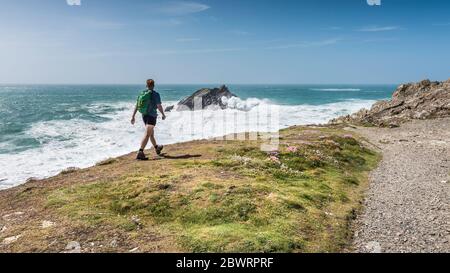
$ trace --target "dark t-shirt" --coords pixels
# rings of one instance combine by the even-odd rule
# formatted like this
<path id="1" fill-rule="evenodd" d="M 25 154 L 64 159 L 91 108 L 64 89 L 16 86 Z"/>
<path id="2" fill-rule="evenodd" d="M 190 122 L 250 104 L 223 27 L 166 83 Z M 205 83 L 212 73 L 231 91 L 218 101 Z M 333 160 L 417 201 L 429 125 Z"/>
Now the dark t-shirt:
<path id="1" fill-rule="evenodd" d="M 151 116 L 156 117 L 158 116 L 157 111 L 157 105 L 161 104 L 161 98 L 159 93 L 155 91 L 153 91 L 152 94 L 152 96 L 150 104 L 148 108 L 148 115 Z"/>

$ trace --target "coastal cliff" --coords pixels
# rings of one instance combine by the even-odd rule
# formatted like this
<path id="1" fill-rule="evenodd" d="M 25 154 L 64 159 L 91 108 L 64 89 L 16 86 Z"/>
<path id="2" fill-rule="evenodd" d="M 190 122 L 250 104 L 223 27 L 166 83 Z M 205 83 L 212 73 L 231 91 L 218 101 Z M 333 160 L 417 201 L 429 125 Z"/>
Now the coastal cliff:
<path id="1" fill-rule="evenodd" d="M 391 101 L 378 102 L 371 110 L 363 110 L 356 114 L 334 120 L 332 124 L 320 126 L 296 126 L 280 131 L 280 145 L 278 151 L 267 153 L 260 150 L 264 137 L 259 140 L 202 140 L 169 145 L 162 157 L 146 162 L 135 161 L 133 154 L 107 160 L 87 169 L 69 169 L 56 176 L 41 180 L 31 180 L 26 184 L 0 192 L 0 252 L 64 252 L 68 253 L 113 252 L 336 252 L 356 250 L 360 252 L 443 251 L 449 250 L 444 221 L 449 209 L 447 195 L 450 143 L 448 109 L 449 82 L 423 82 L 416 84 L 401 85 L 395 92 Z M 346 123 L 373 125 L 369 127 L 353 126 Z M 352 226 L 355 221 L 357 231 L 354 236 Z M 401 128 L 380 128 L 376 126 L 395 127 L 401 124 Z M 363 203 L 364 213 L 358 216 Z M 352 246 L 353 235 L 356 239 Z"/>
<path id="2" fill-rule="evenodd" d="M 403 123 L 412 120 L 422 120 L 436 118 L 450 117 L 450 79 L 444 82 L 432 82 L 429 80 L 425 80 L 418 83 L 411 83 L 400 85 L 395 91 L 390 101 L 380 101 L 373 105 L 371 109 L 363 109 L 355 114 L 342 117 L 332 120 L 331 123 L 351 123 L 361 125 L 372 125 L 382 127 L 397 127 Z"/>
<path id="3" fill-rule="evenodd" d="M 351 134 L 338 126 L 310 127 L 293 127 L 280 132 L 280 147 L 277 152 L 267 153 L 260 150 L 261 141 L 249 141 L 201 140 L 167 146 L 162 158 L 145 162 L 136 161 L 133 154 L 101 162 L 96 166 L 83 170 L 70 169 L 57 176 L 42 180 L 34 180 L 18 187 L 0 192 L 0 252 L 67 252 L 71 253 L 110 252 L 333 252 L 340 251 L 349 246 L 351 234 L 348 227 L 360 205 L 367 182 L 368 173 L 376 166 L 380 155 L 367 148 L 357 134 Z"/>

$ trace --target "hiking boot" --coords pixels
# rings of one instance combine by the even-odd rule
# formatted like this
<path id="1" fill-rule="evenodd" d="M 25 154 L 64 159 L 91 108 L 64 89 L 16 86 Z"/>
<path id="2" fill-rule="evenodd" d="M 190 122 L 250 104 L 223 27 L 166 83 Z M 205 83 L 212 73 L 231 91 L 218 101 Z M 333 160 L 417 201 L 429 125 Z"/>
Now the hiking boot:
<path id="1" fill-rule="evenodd" d="M 144 152 L 143 151 L 139 151 L 139 153 L 137 155 L 136 159 L 139 160 L 145 161 L 149 159 L 146 157 Z"/>
<path id="2" fill-rule="evenodd" d="M 161 153 L 164 148 L 164 146 L 162 145 L 157 145 L 155 148 L 156 153 L 158 154 L 156 155 L 161 155 Z"/>

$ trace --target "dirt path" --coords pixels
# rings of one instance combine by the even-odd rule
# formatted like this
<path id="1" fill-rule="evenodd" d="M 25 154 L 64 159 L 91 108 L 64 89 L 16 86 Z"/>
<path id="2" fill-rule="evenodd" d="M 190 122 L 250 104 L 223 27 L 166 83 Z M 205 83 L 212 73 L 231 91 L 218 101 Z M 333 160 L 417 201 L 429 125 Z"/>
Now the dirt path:
<path id="1" fill-rule="evenodd" d="M 355 235 L 354 246 L 356 252 L 450 252 L 450 118 L 434 120 L 417 121 L 404 125 L 400 128 L 390 129 L 364 128 L 356 130 L 382 150 L 383 160 L 380 165 L 371 175 L 371 184 L 364 205 L 364 210 L 355 223 Z"/>

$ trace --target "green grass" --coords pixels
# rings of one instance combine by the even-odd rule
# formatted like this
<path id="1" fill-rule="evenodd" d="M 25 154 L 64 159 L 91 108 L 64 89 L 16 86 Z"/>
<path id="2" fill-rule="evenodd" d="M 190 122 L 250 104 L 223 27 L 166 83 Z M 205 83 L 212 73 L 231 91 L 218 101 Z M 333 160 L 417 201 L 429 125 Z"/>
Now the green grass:
<path id="1" fill-rule="evenodd" d="M 367 173 L 375 167 L 379 159 L 379 155 L 362 146 L 357 138 L 345 136 L 345 132 L 335 128 L 317 128 L 317 134 L 306 134 L 306 128 L 296 127 L 281 132 L 282 140 L 277 162 L 269 161 L 269 155 L 259 150 L 260 142 L 229 142 L 225 145 L 208 144 L 204 151 L 210 153 L 210 159 L 185 159 L 173 162 L 166 161 L 164 175 L 154 173 L 151 168 L 109 179 L 57 189 L 48 196 L 47 207 L 74 221 L 80 221 L 88 225 L 102 225 L 139 236 L 139 229 L 147 227 L 158 227 L 161 236 L 173 239 L 179 250 L 193 252 L 333 252 L 340 251 L 347 246 L 350 234 L 348 224 L 357 209 L 367 182 Z M 297 152 L 288 152 L 287 145 L 297 147 Z M 141 223 L 137 224 L 131 220 L 134 215 L 141 219 Z M 113 161 L 107 164 L 117 164 Z"/>

